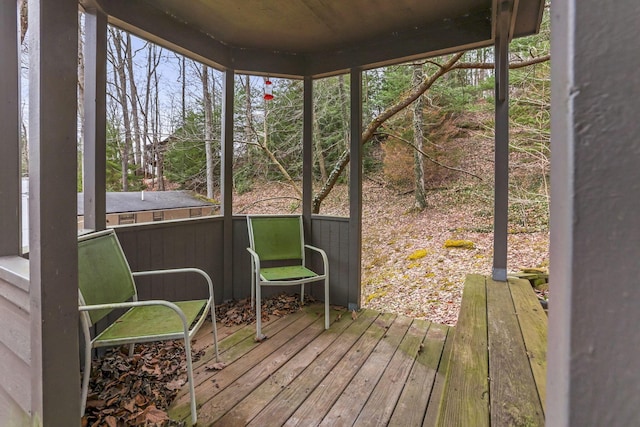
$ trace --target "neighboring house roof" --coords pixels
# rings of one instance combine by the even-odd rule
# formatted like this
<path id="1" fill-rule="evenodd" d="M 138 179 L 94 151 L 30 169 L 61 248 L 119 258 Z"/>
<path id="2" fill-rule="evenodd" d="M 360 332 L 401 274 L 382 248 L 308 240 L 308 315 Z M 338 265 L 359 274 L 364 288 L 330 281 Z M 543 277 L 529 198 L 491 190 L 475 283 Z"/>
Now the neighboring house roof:
<path id="1" fill-rule="evenodd" d="M 146 191 L 142 192 L 106 192 L 106 213 L 109 214 L 131 212 L 163 210 L 183 208 L 210 207 L 218 205 L 213 203 L 204 201 L 194 196 L 190 193 L 186 191 Z M 84 211 L 84 193 L 78 193 L 77 205 L 78 215 L 83 215 Z"/>

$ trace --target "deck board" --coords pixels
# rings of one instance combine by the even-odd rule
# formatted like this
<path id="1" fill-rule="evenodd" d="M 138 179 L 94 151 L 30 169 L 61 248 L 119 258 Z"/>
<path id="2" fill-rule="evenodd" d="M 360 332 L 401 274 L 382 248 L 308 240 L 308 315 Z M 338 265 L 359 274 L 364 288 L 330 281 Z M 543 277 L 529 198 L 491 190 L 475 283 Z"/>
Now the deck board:
<path id="1" fill-rule="evenodd" d="M 400 425 L 421 425 L 438 373 L 450 327 L 390 314 L 383 314 L 370 310 L 362 310 L 354 320 L 345 310 L 344 316 L 331 315 L 333 323 L 328 331 L 324 330 L 320 307 L 311 306 L 301 311 L 269 323 L 264 328 L 270 338 L 260 343 L 253 342 L 254 326 L 226 330 L 222 326 L 220 346 L 221 358 L 228 366 L 216 372 L 205 368 L 213 362 L 211 349 L 207 349 L 196 370 L 197 379 L 198 426 L 243 426 L 318 425 L 323 422 L 328 425 L 388 425 L 393 417 Z M 189 420 L 189 395 L 184 387 L 168 412 L 172 419 Z M 203 334 L 198 345 L 204 346 L 210 338 Z M 403 420 L 413 418 L 413 424 L 404 424 Z"/>
<path id="2" fill-rule="evenodd" d="M 405 384 L 418 355 L 421 345 L 429 327 L 429 322 L 414 320 L 402 341 L 396 350 L 386 369 L 382 373 L 381 377 L 362 410 L 359 414 L 353 425 L 365 427 L 370 426 L 386 426 L 396 406 Z"/>
<path id="3" fill-rule="evenodd" d="M 446 328 L 445 333 L 446 337 L 439 362 L 434 359 L 431 366 L 437 366 L 435 377 L 427 405 L 426 411 L 422 425 L 424 427 L 432 427 L 436 426 L 438 419 L 438 415 L 441 408 L 445 389 L 446 377 L 449 367 L 453 345 L 455 338 L 455 328 Z M 438 326 L 443 327 L 443 325 Z"/>
<path id="4" fill-rule="evenodd" d="M 546 399 L 546 374 L 547 358 L 546 354 L 547 344 L 547 317 L 538 301 L 531 297 L 531 288 L 530 283 L 526 280 L 510 279 L 510 288 L 516 312 L 519 318 L 519 324 L 529 326 L 521 329 L 527 353 L 532 371 L 536 384 L 543 412 Z"/>
<path id="5" fill-rule="evenodd" d="M 492 425 L 503 426 L 544 426 L 544 418 L 537 393 L 531 369 L 528 362 L 524 342 L 515 310 L 508 282 L 496 282 L 488 279 L 487 288 L 488 331 L 490 390 L 491 418 Z"/>
<path id="6" fill-rule="evenodd" d="M 431 323 L 422 343 L 421 347 L 390 419 L 388 425 L 394 427 L 416 427 L 422 425 L 432 392 L 436 393 L 435 386 L 436 374 L 442 358 L 443 349 L 449 330 L 447 326 Z"/>
<path id="7" fill-rule="evenodd" d="M 442 427 L 457 426 L 474 426 L 481 427 L 490 425 L 489 410 L 489 383 L 487 378 L 488 366 L 486 313 L 487 309 L 486 294 L 486 277 L 479 275 L 468 275 L 464 288 L 460 315 L 456 328 L 456 339 L 451 353 L 457 356 L 450 361 L 447 377 L 447 387 L 455 392 L 447 394 L 447 398 L 442 403 L 442 409 L 438 419 L 438 425 Z M 484 323 L 476 319 L 485 319 Z"/>

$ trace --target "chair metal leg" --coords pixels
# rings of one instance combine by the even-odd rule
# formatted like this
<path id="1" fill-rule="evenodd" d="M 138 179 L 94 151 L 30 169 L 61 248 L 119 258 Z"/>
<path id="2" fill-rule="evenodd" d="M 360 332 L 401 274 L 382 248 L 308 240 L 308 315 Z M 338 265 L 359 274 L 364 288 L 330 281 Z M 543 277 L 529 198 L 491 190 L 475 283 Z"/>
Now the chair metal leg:
<path id="1" fill-rule="evenodd" d="M 325 278 L 325 315 L 325 329 L 329 329 L 330 324 L 329 313 L 329 283 L 328 278 L 329 277 Z"/>
<path id="2" fill-rule="evenodd" d="M 195 388 L 193 374 L 192 360 L 191 351 L 190 339 L 187 337 L 185 337 L 185 347 L 187 366 L 187 371 L 189 386 L 191 405 L 191 415 L 192 425 L 195 425 L 197 422 L 197 416 L 196 403 Z M 217 344 L 216 349 L 217 351 Z"/>
<path id="3" fill-rule="evenodd" d="M 304 297 L 305 287 L 305 283 L 301 284 L 301 305 L 304 305 Z"/>
<path id="4" fill-rule="evenodd" d="M 251 308 L 254 308 L 255 300 L 255 287 L 257 286 L 256 277 L 255 277 L 257 273 L 256 272 L 255 263 L 252 257 L 251 262 Z"/>
<path id="5" fill-rule="evenodd" d="M 91 363 L 91 344 L 89 343 L 85 345 L 84 365 L 84 369 L 82 382 L 81 403 L 81 418 L 85 413 L 88 391 L 88 386 L 90 377 Z"/>
<path id="6" fill-rule="evenodd" d="M 80 417 L 84 416 L 86 406 L 88 391 L 88 386 L 90 377 L 91 369 L 91 352 L 92 348 L 91 339 L 88 322 L 86 317 L 81 314 L 81 320 L 84 337 L 85 348 L 84 357 L 84 367 L 82 383 L 81 396 L 81 406 Z"/>
<path id="7" fill-rule="evenodd" d="M 215 352 L 216 362 L 219 362 L 219 352 L 217 334 L 216 318 L 215 309 L 215 301 L 212 301 L 211 307 L 210 311 L 211 311 L 212 324 L 213 330 L 213 336 L 214 340 Z"/>
<path id="8" fill-rule="evenodd" d="M 263 341 L 264 337 L 261 331 L 261 287 L 259 283 L 260 282 L 256 282 L 255 293 L 256 298 L 255 302 L 256 312 L 256 339 L 258 342 Z"/>

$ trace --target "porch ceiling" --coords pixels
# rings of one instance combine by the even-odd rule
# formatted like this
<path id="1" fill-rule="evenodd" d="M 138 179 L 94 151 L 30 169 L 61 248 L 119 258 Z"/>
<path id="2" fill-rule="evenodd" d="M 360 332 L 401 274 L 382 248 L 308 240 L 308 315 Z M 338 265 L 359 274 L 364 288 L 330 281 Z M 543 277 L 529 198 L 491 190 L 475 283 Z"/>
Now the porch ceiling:
<path id="1" fill-rule="evenodd" d="M 109 16 L 109 22 L 138 35 L 222 69 L 231 68 L 241 72 L 299 77 L 338 74 L 354 67 L 370 68 L 470 48 L 489 45 L 494 42 L 498 0 L 276 0 L 80 0 L 86 8 L 99 7 Z M 544 0 L 512 0 L 506 2 L 511 13 L 510 33 L 513 38 L 538 32 Z"/>

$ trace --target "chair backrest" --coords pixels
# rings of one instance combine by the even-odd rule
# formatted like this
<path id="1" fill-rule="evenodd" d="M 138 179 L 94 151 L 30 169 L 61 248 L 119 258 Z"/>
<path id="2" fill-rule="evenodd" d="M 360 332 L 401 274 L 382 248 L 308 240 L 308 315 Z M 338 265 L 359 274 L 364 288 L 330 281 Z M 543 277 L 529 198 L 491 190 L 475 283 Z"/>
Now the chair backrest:
<path id="1" fill-rule="evenodd" d="M 134 280 L 129 266 L 114 230 L 107 230 L 80 236 L 78 240 L 78 277 L 80 294 L 86 305 L 104 304 L 124 302 L 137 296 Z M 108 309 L 88 312 L 92 325 L 113 311 Z"/>
<path id="2" fill-rule="evenodd" d="M 304 260 L 304 241 L 302 223 L 302 218 L 299 216 L 247 216 L 250 246 L 253 250 L 257 252 L 262 261 L 271 261 L 300 259 Z"/>

